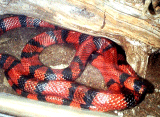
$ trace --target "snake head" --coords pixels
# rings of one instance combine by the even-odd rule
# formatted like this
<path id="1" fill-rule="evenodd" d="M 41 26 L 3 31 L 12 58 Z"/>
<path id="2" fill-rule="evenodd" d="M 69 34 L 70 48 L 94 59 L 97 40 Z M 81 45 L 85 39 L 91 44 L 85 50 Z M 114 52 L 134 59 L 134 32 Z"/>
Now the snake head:
<path id="1" fill-rule="evenodd" d="M 145 94 L 146 92 L 146 87 L 143 79 L 138 79 L 140 78 L 129 76 L 131 77 L 129 77 L 125 80 L 123 84 L 124 86 L 125 87 L 130 90 L 133 91 L 134 91 L 140 94 Z"/>
<path id="2" fill-rule="evenodd" d="M 145 94 L 146 92 L 146 87 L 144 82 L 142 81 L 144 80 L 139 79 L 135 79 L 134 82 L 134 90 L 140 94 Z"/>

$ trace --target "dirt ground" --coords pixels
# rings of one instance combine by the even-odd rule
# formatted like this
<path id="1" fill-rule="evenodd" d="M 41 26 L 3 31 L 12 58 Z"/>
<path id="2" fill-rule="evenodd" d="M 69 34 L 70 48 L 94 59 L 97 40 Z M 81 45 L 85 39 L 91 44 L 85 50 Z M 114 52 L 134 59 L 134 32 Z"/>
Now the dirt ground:
<path id="1" fill-rule="evenodd" d="M 129 117 L 136 117 L 134 116 L 141 117 L 147 117 L 145 116 L 152 117 L 156 117 L 160 116 L 160 54 L 156 53 L 150 57 L 147 74 L 145 79 L 151 83 L 150 89 L 154 91 L 146 95 L 145 99 L 138 105 L 134 108 L 121 111 L 114 111 L 110 113 L 112 113 L 120 116 Z M 41 33 L 45 31 L 51 30 L 52 29 L 42 28 L 37 28 L 39 29 L 31 28 L 33 29 L 25 28 L 20 28 L 22 29 L 18 29 L 6 32 L 5 34 L 0 37 L 0 53 L 7 53 L 17 57 L 18 58 L 20 58 L 20 55 L 23 48 L 27 41 L 34 37 L 36 35 Z M 73 47 L 69 47 L 68 45 L 62 46 L 58 45 L 54 45 L 45 49 L 40 56 L 40 60 L 46 65 L 51 67 L 54 66 L 62 64 L 68 65 L 74 56 L 75 50 L 73 50 Z M 90 65 L 88 65 L 86 69 L 82 75 L 77 81 L 92 87 L 104 89 L 105 87 L 102 76 L 98 70 Z M 11 88 L 8 84 L 6 80 L 2 69 L 0 69 L 0 92 L 4 92 L 9 93 L 16 94 Z"/>

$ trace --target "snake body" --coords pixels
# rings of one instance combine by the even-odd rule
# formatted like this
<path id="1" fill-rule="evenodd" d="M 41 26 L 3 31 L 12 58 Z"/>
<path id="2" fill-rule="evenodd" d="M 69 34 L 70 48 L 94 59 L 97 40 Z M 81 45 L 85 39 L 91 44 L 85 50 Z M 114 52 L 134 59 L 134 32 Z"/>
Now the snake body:
<path id="1" fill-rule="evenodd" d="M 67 105 L 80 108 L 84 108 L 92 110 L 100 111 L 119 110 L 127 108 L 133 107 L 138 104 L 142 96 L 145 92 L 146 88 L 142 80 L 138 78 L 136 74 L 129 64 L 127 63 L 125 58 L 117 48 L 115 43 L 105 38 L 92 36 L 78 32 L 65 29 L 52 25 L 44 21 L 24 16 L 15 16 L 7 18 L 0 20 L 0 33 L 1 35 L 5 32 L 12 29 L 20 27 L 46 27 L 53 28 L 54 31 L 45 32 L 36 36 L 29 41 L 28 42 L 23 49 L 21 55 L 21 61 L 10 55 L 2 53 L 0 55 L 0 67 L 5 70 L 5 74 L 9 83 L 12 87 L 18 94 L 28 98 L 38 100 L 50 102 L 57 104 L 63 105 Z M 72 61 L 69 66 L 63 69 L 53 69 L 44 65 L 40 62 L 39 57 L 40 53 L 47 47 L 54 44 L 64 44 L 62 43 L 73 44 L 76 50 L 76 53 Z M 106 85 L 108 89 L 104 90 L 93 89 L 77 83 L 75 81 L 83 72 L 88 62 L 95 67 L 100 71 L 104 79 Z"/>

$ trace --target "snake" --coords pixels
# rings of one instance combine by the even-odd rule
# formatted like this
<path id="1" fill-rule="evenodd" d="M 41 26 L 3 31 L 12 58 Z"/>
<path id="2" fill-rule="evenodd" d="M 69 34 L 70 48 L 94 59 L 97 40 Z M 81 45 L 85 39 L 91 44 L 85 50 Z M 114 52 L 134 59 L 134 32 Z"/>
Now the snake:
<path id="1" fill-rule="evenodd" d="M 135 71 L 132 68 L 126 61 L 126 58 L 114 42 L 107 38 L 102 37 L 94 36 L 62 28 L 49 23 L 42 20 L 22 15 L 18 15 L 5 18 L 0 20 L 0 35 L 8 31 L 16 28 L 29 27 L 35 27 L 33 28 L 43 27 L 52 28 L 54 31 L 48 31 L 37 35 L 27 42 L 22 51 L 20 60 L 13 56 L 6 53 L 0 53 L 0 68 L 4 69 L 4 73 L 11 87 L 20 95 L 31 99 L 49 102 L 60 105 L 66 105 L 78 108 L 82 108 L 91 110 L 104 112 L 116 110 L 123 110 L 127 108 L 131 108 L 137 105 L 141 100 L 146 91 L 146 86 L 143 80 L 139 78 Z M 73 59 L 67 67 L 63 69 L 54 69 L 50 67 L 46 66 L 40 61 L 39 56 L 44 49 L 49 46 L 55 44 L 71 44 L 75 47 L 76 52 Z M 99 89 L 95 89 L 76 82 L 75 81 L 83 72 L 88 64 L 90 64 L 99 70 L 103 77 L 107 90 Z"/>

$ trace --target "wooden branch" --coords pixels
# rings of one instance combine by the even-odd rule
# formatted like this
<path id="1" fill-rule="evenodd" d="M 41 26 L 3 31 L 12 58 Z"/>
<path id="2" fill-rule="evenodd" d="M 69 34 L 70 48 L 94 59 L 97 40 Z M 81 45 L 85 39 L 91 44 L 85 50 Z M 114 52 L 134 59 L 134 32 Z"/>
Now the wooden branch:
<path id="1" fill-rule="evenodd" d="M 0 112 L 7 113 L 11 114 L 11 115 L 27 117 L 25 116 L 41 117 L 45 117 L 43 116 L 49 117 L 58 116 L 62 116 L 66 115 L 72 117 L 83 117 L 81 116 L 88 117 L 92 117 L 90 116 L 97 117 L 105 117 L 103 116 L 115 117 L 115 116 L 110 114 L 104 113 L 95 112 L 87 110 L 83 110 L 72 108 L 68 106 L 56 105 L 52 103 L 41 102 L 39 101 L 33 100 L 18 96 L 5 93 L 0 93 Z M 0 115 L 1 117 L 1 113 Z"/>

